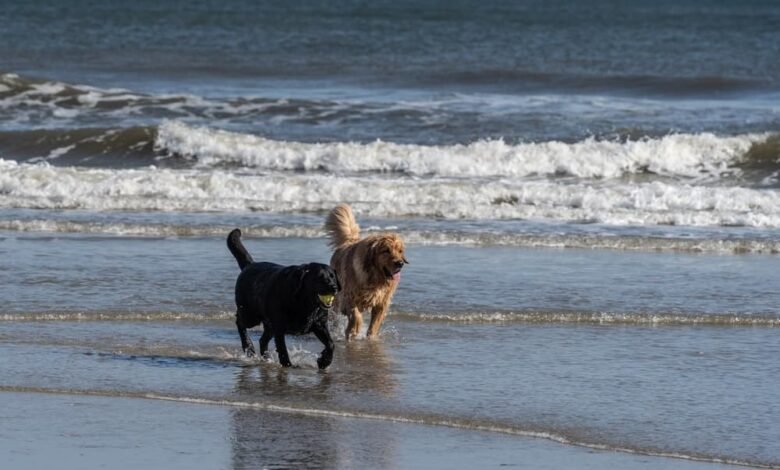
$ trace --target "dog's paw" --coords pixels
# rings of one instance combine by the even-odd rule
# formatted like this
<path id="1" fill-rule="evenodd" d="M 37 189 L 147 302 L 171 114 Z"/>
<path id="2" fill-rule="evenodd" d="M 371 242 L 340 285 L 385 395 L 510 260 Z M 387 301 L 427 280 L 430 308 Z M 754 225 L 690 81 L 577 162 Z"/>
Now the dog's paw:
<path id="1" fill-rule="evenodd" d="M 320 370 L 325 369 L 333 362 L 333 352 L 326 349 L 317 359 L 317 366 Z"/>
<path id="2" fill-rule="evenodd" d="M 254 349 L 252 348 L 246 348 L 248 349 L 244 350 L 245 356 L 248 358 L 254 358 L 256 355 L 256 353 Z"/>

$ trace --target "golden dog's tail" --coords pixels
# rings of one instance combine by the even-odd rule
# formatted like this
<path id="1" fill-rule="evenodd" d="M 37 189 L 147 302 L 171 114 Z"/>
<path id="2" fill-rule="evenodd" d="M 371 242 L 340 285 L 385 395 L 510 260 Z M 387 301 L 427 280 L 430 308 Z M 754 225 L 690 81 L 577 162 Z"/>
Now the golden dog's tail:
<path id="1" fill-rule="evenodd" d="M 336 248 L 358 241 L 360 236 L 360 228 L 356 221 L 351 208 L 348 204 L 338 204 L 327 216 L 324 227 L 330 238 L 329 246 Z"/>

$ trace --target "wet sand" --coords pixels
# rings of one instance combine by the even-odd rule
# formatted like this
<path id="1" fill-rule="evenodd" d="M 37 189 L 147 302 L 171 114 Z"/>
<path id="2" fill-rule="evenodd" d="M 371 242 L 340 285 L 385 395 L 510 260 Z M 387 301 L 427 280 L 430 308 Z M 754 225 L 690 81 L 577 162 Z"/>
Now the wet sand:
<path id="1" fill-rule="evenodd" d="M 736 467 L 581 448 L 537 439 L 482 432 L 362 419 L 328 417 L 267 411 L 241 407 L 169 402 L 151 399 L 36 393 L 2 392 L 0 396 L 3 405 L 0 409 L 0 450 L 5 468 L 24 469 L 56 468 L 63 469 L 108 468 L 115 470 L 146 468 L 187 469 L 316 468 L 454 468 L 601 469 L 605 468 L 638 469 L 714 469 Z"/>

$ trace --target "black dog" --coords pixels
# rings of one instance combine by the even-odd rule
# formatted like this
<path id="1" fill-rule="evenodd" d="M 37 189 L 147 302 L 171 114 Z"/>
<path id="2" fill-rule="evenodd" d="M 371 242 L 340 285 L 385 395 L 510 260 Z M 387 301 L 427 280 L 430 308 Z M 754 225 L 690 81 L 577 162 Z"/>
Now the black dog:
<path id="1" fill-rule="evenodd" d="M 235 229 L 228 235 L 227 244 L 242 270 L 236 282 L 235 295 L 237 308 L 236 323 L 244 352 L 249 356 L 255 356 L 254 343 L 248 338 L 247 329 L 262 323 L 263 332 L 259 342 L 261 355 L 265 356 L 271 338 L 273 337 L 280 362 L 285 367 L 292 366 L 285 343 L 285 334 L 303 335 L 312 332 L 326 346 L 317 361 L 320 370 L 328 367 L 332 361 L 334 345 L 327 326 L 328 310 L 331 306 L 335 295 L 341 289 L 336 272 L 327 264 L 313 263 L 297 266 L 283 266 L 266 262 L 254 262 L 240 240 L 241 234 L 240 229 Z"/>

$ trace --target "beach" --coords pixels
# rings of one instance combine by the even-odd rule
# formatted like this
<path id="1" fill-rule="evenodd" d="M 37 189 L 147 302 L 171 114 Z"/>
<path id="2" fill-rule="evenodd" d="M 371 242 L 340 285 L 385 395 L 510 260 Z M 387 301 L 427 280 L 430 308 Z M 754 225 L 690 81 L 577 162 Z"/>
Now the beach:
<path id="1" fill-rule="evenodd" d="M 50 463 L 52 457 L 35 450 L 44 438 L 62 468 L 137 468 L 143 466 L 173 468 L 276 468 L 293 466 L 299 468 L 338 468 L 364 466 L 408 468 L 423 465 L 429 468 L 471 467 L 475 466 L 527 468 L 602 468 L 607 465 L 619 465 L 624 468 L 717 468 L 721 466 L 691 462 L 674 462 L 637 455 L 592 451 L 560 446 L 539 441 L 447 428 L 431 433 L 427 426 L 302 415 L 232 407 L 161 403 L 153 400 L 52 395 L 35 396 L 32 401 L 29 394 L 3 393 L 4 401 L 20 414 L 3 417 L 12 423 L 5 428 L 19 437 L 2 441 L 6 464 L 14 468 L 39 468 Z M 130 420 L 129 416 L 144 417 Z"/>
<path id="2" fill-rule="evenodd" d="M 772 315 L 772 258 L 756 255 L 731 256 L 692 254 L 623 253 L 606 250 L 475 248 L 412 245 L 408 251 L 411 262 L 380 340 L 343 341 L 344 319 L 335 318 L 331 329 L 338 341 L 334 364 L 325 372 L 317 371 L 316 358 L 322 345 L 313 337 L 292 337 L 289 342 L 295 369 L 285 370 L 276 361 L 244 358 L 232 318 L 230 289 L 237 271 L 221 237 L 163 238 L 10 233 L 3 240 L 3 293 L 28 292 L 31 297 L 5 303 L 3 318 L 3 391 L 32 400 L 103 402 L 120 401 L 118 415 L 135 427 L 137 416 L 120 411 L 130 406 L 169 408 L 176 423 L 193 408 L 206 407 L 208 415 L 262 415 L 280 429 L 257 432 L 269 439 L 276 433 L 308 433 L 310 419 L 326 427 L 359 427 L 346 445 L 339 430 L 318 445 L 335 459 L 322 467 L 351 465 L 343 453 L 356 444 L 366 466 L 400 466 L 424 464 L 447 466 L 445 455 L 420 455 L 401 428 L 464 440 L 479 439 L 506 451 L 506 460 L 492 461 L 493 451 L 469 451 L 470 458 L 532 467 L 554 463 L 596 454 L 595 467 L 616 459 L 626 465 L 675 466 L 691 461 L 772 464 L 778 419 L 770 405 L 778 400 L 777 389 L 766 385 L 778 367 L 765 359 L 779 354 L 774 337 L 779 320 Z M 328 256 L 324 239 L 246 239 L 248 249 L 277 260 L 281 253 L 296 253 L 289 263 Z M 380 450 L 398 439 L 398 452 L 383 460 L 372 453 L 366 437 Z M 277 463 L 262 443 L 259 462 L 272 467 Z M 287 445 L 282 443 L 273 455 L 286 461 Z M 635 301 L 634 312 L 609 313 Z M 553 454 L 527 461 L 524 452 Z M 59 438 L 74 445 L 89 445 L 80 438 Z M 640 298 L 659 300 L 642 310 Z M 564 306 L 574 300 L 582 305 L 572 312 Z M 21 434 L 5 434 L 12 447 Z M 679 288 L 680 279 L 692 279 L 685 289 Z M 252 432 L 242 438 L 252 448 Z M 678 456 L 672 464 L 660 456 Z M 530 446 L 522 453 L 513 446 Z"/>
<path id="3" fill-rule="evenodd" d="M 0 114 L 0 458 L 8 468 L 424 468 L 780 468 L 780 358 L 777 268 L 780 249 L 780 61 L 779 7 L 771 2 L 548 2 L 485 5 L 468 2 L 311 2 L 285 6 L 269 2 L 191 2 L 183 9 L 157 2 L 0 2 Z M 345 341 L 346 318 L 333 312 L 328 323 L 336 345 L 333 365 L 317 370 L 322 344 L 312 335 L 287 338 L 293 368 L 282 368 L 273 347 L 268 358 L 246 358 L 236 330 L 234 290 L 238 269 L 226 245 L 227 233 L 238 227 L 254 260 L 290 265 L 329 261 L 332 253 L 323 226 L 328 211 L 342 202 L 352 206 L 363 235 L 395 232 L 405 240 L 408 261 L 379 337 Z M 255 343 L 263 330 L 249 330 Z"/>

